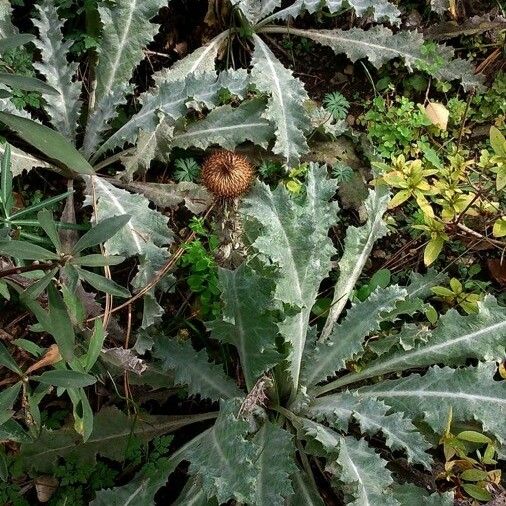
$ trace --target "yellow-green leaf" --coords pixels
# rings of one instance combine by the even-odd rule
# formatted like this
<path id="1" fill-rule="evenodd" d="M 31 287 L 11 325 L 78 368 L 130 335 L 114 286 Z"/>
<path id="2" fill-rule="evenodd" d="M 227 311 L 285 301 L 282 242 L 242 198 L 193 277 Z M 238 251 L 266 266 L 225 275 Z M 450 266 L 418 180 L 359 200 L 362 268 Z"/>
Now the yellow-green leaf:
<path id="1" fill-rule="evenodd" d="M 493 235 L 496 237 L 502 237 L 506 236 L 506 216 L 503 216 L 496 221 L 493 227 Z"/>
<path id="2" fill-rule="evenodd" d="M 444 244 L 444 240 L 440 236 L 430 240 L 425 248 L 424 253 L 424 263 L 427 267 L 436 260 L 440 253 L 442 249 Z"/>
<path id="3" fill-rule="evenodd" d="M 410 198 L 411 194 L 412 193 L 408 190 L 402 190 L 397 193 L 394 196 L 390 201 L 388 207 L 392 209 L 398 206 Z"/>

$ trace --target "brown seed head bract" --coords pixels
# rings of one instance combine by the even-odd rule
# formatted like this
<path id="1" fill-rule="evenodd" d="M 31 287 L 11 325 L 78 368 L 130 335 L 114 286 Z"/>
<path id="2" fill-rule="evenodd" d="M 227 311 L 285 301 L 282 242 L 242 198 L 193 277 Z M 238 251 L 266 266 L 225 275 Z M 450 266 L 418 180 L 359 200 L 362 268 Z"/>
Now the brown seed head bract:
<path id="1" fill-rule="evenodd" d="M 255 176 L 255 172 L 251 164 L 245 156 L 230 151 L 222 150 L 210 155 L 204 162 L 202 168 L 202 181 L 206 188 L 216 196 L 224 198 L 235 198 L 240 196 L 247 192 L 251 185 Z"/>

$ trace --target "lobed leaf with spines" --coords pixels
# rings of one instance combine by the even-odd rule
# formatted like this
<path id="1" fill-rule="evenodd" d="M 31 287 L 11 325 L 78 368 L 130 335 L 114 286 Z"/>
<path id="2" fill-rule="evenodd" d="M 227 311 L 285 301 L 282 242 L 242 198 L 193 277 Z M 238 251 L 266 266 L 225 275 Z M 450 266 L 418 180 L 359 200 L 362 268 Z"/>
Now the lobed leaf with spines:
<path id="1" fill-rule="evenodd" d="M 46 104 L 45 108 L 51 119 L 51 122 L 55 129 L 72 142 L 75 142 L 76 129 L 82 103 L 79 98 L 81 93 L 81 82 L 72 80 L 77 73 L 79 63 L 68 63 L 67 58 L 69 50 L 72 45 L 72 41 L 64 41 L 62 32 L 63 24 L 59 19 L 56 6 L 54 0 L 43 0 L 41 4 L 36 6 L 39 18 L 33 21 L 39 32 L 39 38 L 34 40 L 34 44 L 40 50 L 42 57 L 41 62 L 35 62 L 34 66 L 40 73 L 44 75 L 49 85 L 53 87 L 60 94 L 43 94 Z"/>
<path id="2" fill-rule="evenodd" d="M 389 196 L 384 188 L 380 187 L 375 190 L 370 190 L 369 195 L 364 204 L 368 218 L 366 223 L 360 227 L 351 227 L 347 229 L 344 245 L 344 251 L 339 262 L 339 275 L 334 292 L 331 306 L 320 340 L 324 341 L 331 333 L 352 292 L 369 256 L 375 242 L 386 234 L 388 230 L 383 218 L 388 206 Z"/>
<path id="3" fill-rule="evenodd" d="M 406 297 L 407 291 L 397 286 L 392 286 L 384 289 L 378 288 L 364 302 L 360 302 L 352 306 L 341 323 L 335 327 L 329 337 L 325 342 L 317 344 L 315 349 L 310 352 L 305 358 L 302 374 L 302 383 L 308 386 L 312 386 L 326 379 L 345 367 L 345 362 L 352 359 L 355 355 L 363 351 L 364 340 L 369 334 L 378 329 L 386 314 L 393 310 L 398 302 Z"/>
<path id="4" fill-rule="evenodd" d="M 181 342 L 163 335 L 155 337 L 153 356 L 161 360 L 162 369 L 173 371 L 175 375 L 175 383 L 188 386 L 189 395 L 196 395 L 216 401 L 241 396 L 241 392 L 230 378 L 225 375 L 223 367 L 209 362 L 206 350 L 196 351 L 192 346 L 190 341 Z"/>
<path id="5" fill-rule="evenodd" d="M 249 84 L 249 77 L 244 69 L 235 71 L 223 71 L 217 77 L 215 72 L 207 73 L 196 76 L 190 74 L 185 80 L 175 81 L 161 81 L 156 89 L 142 94 L 139 100 L 142 104 L 141 110 L 105 141 L 96 152 L 92 158 L 93 162 L 109 151 L 122 146 L 126 143 L 135 143 L 141 130 L 148 133 L 156 129 L 159 124 L 161 113 L 169 126 L 173 126 L 177 120 L 186 114 L 190 105 L 196 104 L 202 104 L 210 110 L 218 105 L 219 91 L 227 88 L 232 94 L 242 98 Z"/>
<path id="6" fill-rule="evenodd" d="M 259 98 L 244 102 L 236 108 L 226 105 L 221 106 L 211 111 L 206 118 L 192 123 L 184 130 L 175 133 L 172 140 L 172 146 L 184 148 L 195 147 L 206 149 L 212 145 L 218 145 L 230 151 L 243 142 L 250 141 L 259 146 L 266 148 L 273 135 L 273 129 L 270 123 L 261 116 L 265 110 L 265 101 Z"/>
<path id="7" fill-rule="evenodd" d="M 482 424 L 484 431 L 491 433 L 503 443 L 506 442 L 506 428 L 504 422 L 506 415 L 506 381 L 494 381 L 495 363 L 480 363 L 476 366 L 456 369 L 436 366 L 430 368 L 424 375 L 412 374 L 404 378 L 384 381 L 357 389 L 357 394 L 360 399 L 376 398 L 382 400 L 394 409 L 403 412 L 410 417 L 423 419 L 438 434 L 444 433 L 451 407 L 453 420 L 466 421 L 478 420 Z"/>
<path id="8" fill-rule="evenodd" d="M 357 440 L 350 436 L 340 438 L 339 454 L 335 462 L 328 463 L 326 470 L 333 474 L 338 482 L 343 483 L 346 502 L 349 506 L 399 506 L 399 502 L 394 499 L 393 495 L 387 489 L 393 482 L 390 472 L 385 467 L 387 463 L 363 440 Z"/>
<path id="9" fill-rule="evenodd" d="M 280 362 L 283 357 L 276 349 L 276 337 L 278 330 L 272 304 L 272 296 L 275 286 L 273 280 L 259 274 L 246 264 L 242 264 L 239 268 L 233 271 L 224 269 L 219 269 L 219 281 L 222 291 L 223 310 L 222 317 L 207 324 L 213 338 L 234 345 L 238 351 L 248 391 L 254 386 L 257 380 L 264 372 Z"/>
<path id="10" fill-rule="evenodd" d="M 358 373 L 350 374 L 331 383 L 332 387 L 328 385 L 317 389 L 320 393 L 361 380 L 378 376 L 393 372 L 398 372 L 420 367 L 426 367 L 438 363 L 457 366 L 463 365 L 471 358 L 483 361 L 496 359 L 504 356 L 506 337 L 506 309 L 498 305 L 496 298 L 487 295 L 484 300 L 478 303 L 478 313 L 465 316 L 460 315 L 456 310 L 451 309 L 440 318 L 437 326 L 426 341 L 419 341 L 417 346 L 410 350 L 396 349 L 390 353 L 385 354 L 368 364 L 366 369 Z"/>
<path id="11" fill-rule="evenodd" d="M 418 32 L 405 30 L 394 33 L 389 29 L 383 26 L 375 26 L 367 31 L 356 27 L 348 30 L 334 29 L 323 30 L 290 28 L 290 34 L 308 38 L 318 43 L 329 47 L 337 54 L 345 53 L 352 62 L 366 57 L 377 69 L 394 58 L 402 58 L 408 69 L 417 68 L 425 70 L 436 78 L 449 81 L 459 79 L 466 90 L 481 88 L 483 79 L 480 75 L 475 75 L 473 66 L 468 60 L 454 59 L 454 50 L 444 45 L 436 45 L 428 46 L 424 45 L 423 35 Z M 268 33 L 277 33 L 281 31 L 280 27 L 263 27 L 260 31 Z"/>
<path id="12" fill-rule="evenodd" d="M 139 260 L 138 273 L 132 281 L 134 288 L 140 289 L 146 285 L 163 266 L 169 257 L 169 253 L 165 246 L 169 246 L 173 239 L 173 234 L 167 226 L 168 218 L 149 207 L 149 202 L 143 195 L 131 193 L 116 187 L 102 177 L 86 177 L 86 204 L 91 205 L 95 198 L 97 203 L 95 219 L 97 223 L 113 216 L 128 214 L 132 219 L 113 237 L 104 243 L 105 252 L 109 255 L 119 255 L 127 257 L 137 256 Z M 142 324 L 143 328 L 152 324 L 163 314 L 163 310 L 154 297 L 154 291 L 152 290 L 144 297 L 145 307 Z M 166 278 L 158 288 L 168 288 L 168 282 Z"/>
<path id="13" fill-rule="evenodd" d="M 257 447 L 258 455 L 256 462 L 258 472 L 256 481 L 254 505 L 259 506 L 283 506 L 286 498 L 293 494 L 293 489 L 289 478 L 297 469 L 295 461 L 295 447 L 292 435 L 274 423 L 267 421 L 256 434 L 253 441 Z"/>
<path id="14" fill-rule="evenodd" d="M 293 166 L 297 164 L 301 156 L 309 150 L 305 136 L 310 125 L 310 119 L 303 106 L 309 98 L 301 81 L 293 76 L 292 72 L 284 67 L 258 35 L 254 35 L 255 48 L 252 60 L 251 81 L 259 91 L 270 95 L 266 110 L 263 116 L 274 124 L 276 128 L 276 141 L 272 149 L 274 153 L 281 155 L 288 166 Z"/>
<path id="15" fill-rule="evenodd" d="M 233 400 L 222 403 L 219 415 L 214 425 L 208 432 L 205 437 L 201 438 L 196 445 L 190 445 L 183 458 L 190 461 L 189 474 L 198 474 L 202 481 L 202 487 L 209 499 L 216 497 L 221 505 L 232 499 L 240 502 L 254 504 L 256 471 L 254 463 L 257 452 L 255 444 L 247 439 L 250 427 L 249 423 L 236 415 L 238 408 L 238 403 Z"/>
<path id="16" fill-rule="evenodd" d="M 399 412 L 388 414 L 390 408 L 387 404 L 372 397 L 364 399 L 355 394 L 347 392 L 341 394 L 325 396 L 315 399 L 310 406 L 308 414 L 320 421 L 325 421 L 339 430 L 347 432 L 350 420 L 353 419 L 357 421 L 363 433 L 373 436 L 381 432 L 385 437 L 387 446 L 394 450 L 402 449 L 406 454 L 409 462 L 423 464 L 425 468 L 429 469 L 433 459 L 426 452 L 431 446 L 420 433 L 410 420 L 406 418 Z"/>
<path id="17" fill-rule="evenodd" d="M 265 184 L 258 182 L 252 190 L 244 199 L 240 212 L 251 224 L 260 229 L 252 244 L 254 250 L 262 255 L 263 261 L 267 264 L 273 263 L 277 267 L 279 275 L 274 294 L 275 299 L 295 309 L 295 314 L 288 314 L 279 326 L 282 336 L 291 346 L 290 371 L 294 385 L 298 384 L 301 362 L 308 329 L 310 312 L 315 302 L 320 283 L 327 275 L 330 269 L 330 262 L 334 249 L 327 233 L 336 220 L 337 204 L 330 201 L 336 190 L 336 182 L 326 178 L 326 168 L 311 164 L 308 172 L 305 196 L 299 199 L 294 199 L 282 184 L 273 191 Z"/>

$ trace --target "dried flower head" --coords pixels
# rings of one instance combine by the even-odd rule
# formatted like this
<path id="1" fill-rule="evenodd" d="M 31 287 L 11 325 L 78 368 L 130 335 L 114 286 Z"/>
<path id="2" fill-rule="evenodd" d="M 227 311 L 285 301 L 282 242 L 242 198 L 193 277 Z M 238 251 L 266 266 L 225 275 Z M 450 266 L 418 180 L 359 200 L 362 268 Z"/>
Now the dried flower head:
<path id="1" fill-rule="evenodd" d="M 234 198 L 246 193 L 253 181 L 255 173 L 252 166 L 246 157 L 226 150 L 222 150 L 210 155 L 204 162 L 202 168 L 202 180 L 207 189 L 215 195 L 219 197 L 230 198 Z"/>

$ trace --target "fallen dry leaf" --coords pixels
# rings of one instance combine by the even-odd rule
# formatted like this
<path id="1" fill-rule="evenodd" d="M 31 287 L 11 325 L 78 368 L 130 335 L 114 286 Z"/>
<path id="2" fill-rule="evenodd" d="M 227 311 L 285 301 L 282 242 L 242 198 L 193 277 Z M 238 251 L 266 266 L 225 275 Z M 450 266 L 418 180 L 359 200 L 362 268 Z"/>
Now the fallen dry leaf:
<path id="1" fill-rule="evenodd" d="M 58 346 L 54 344 L 49 347 L 47 351 L 44 355 L 40 360 L 33 364 L 27 369 L 26 374 L 29 374 L 39 369 L 53 364 L 60 361 L 62 358 L 60 354 Z"/>
<path id="2" fill-rule="evenodd" d="M 506 286 L 506 258 L 504 258 L 501 263 L 501 259 L 488 259 L 487 264 L 488 268 L 493 279 L 502 286 Z"/>
<path id="3" fill-rule="evenodd" d="M 443 104 L 435 102 L 429 102 L 425 108 L 425 112 L 430 121 L 441 129 L 446 131 L 449 117 L 449 111 Z"/>

